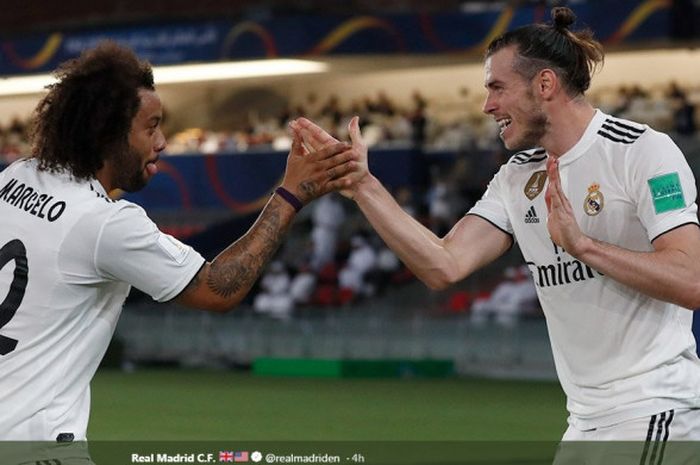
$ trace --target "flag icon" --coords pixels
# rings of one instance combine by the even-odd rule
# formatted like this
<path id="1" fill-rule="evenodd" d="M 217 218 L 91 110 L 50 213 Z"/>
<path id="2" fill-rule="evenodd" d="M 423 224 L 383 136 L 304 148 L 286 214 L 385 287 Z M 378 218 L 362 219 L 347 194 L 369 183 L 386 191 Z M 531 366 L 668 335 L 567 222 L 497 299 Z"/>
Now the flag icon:
<path id="1" fill-rule="evenodd" d="M 234 456 L 233 452 L 229 451 L 220 451 L 219 454 L 219 462 L 233 462 L 234 460 Z"/>
<path id="2" fill-rule="evenodd" d="M 249 460 L 249 452 L 247 451 L 235 451 L 233 455 L 233 461 L 236 462 L 248 462 Z"/>

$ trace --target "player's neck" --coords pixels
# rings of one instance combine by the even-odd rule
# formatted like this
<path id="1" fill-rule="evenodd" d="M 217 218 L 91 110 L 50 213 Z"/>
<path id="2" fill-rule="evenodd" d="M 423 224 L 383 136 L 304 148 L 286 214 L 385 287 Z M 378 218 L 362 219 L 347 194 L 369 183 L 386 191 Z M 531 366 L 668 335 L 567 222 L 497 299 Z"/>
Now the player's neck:
<path id="1" fill-rule="evenodd" d="M 557 158 L 569 151 L 582 137 L 595 114 L 595 110 L 584 98 L 578 99 L 568 100 L 557 105 L 553 105 L 548 109 L 549 119 L 549 129 L 542 140 L 542 147 L 546 150 L 549 155 Z"/>
<path id="2" fill-rule="evenodd" d="M 109 193 L 117 187 L 112 185 L 112 178 L 113 180 L 112 171 L 112 166 L 111 162 L 107 160 L 104 163 L 102 168 L 96 172 L 95 177 L 100 183 L 103 187 L 106 193 Z"/>

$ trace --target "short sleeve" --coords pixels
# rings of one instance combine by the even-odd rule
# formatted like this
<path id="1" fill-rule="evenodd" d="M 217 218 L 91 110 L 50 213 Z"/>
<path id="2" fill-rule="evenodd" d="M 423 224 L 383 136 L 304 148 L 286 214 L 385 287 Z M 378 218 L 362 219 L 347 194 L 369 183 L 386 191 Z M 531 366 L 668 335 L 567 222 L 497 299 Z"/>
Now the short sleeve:
<path id="1" fill-rule="evenodd" d="M 483 196 L 467 213 L 467 215 L 476 215 L 486 220 L 502 231 L 510 235 L 515 240 L 511 223 L 507 213 L 505 197 L 504 184 L 506 165 L 503 165 L 490 182 Z"/>
<path id="2" fill-rule="evenodd" d="M 628 161 L 631 175 L 628 179 L 627 188 L 636 204 L 637 214 L 651 241 L 664 233 L 682 225 L 690 223 L 698 223 L 696 199 L 696 186 L 694 176 L 682 152 L 667 135 L 648 129 L 646 134 L 630 149 Z"/>
<path id="3" fill-rule="evenodd" d="M 183 290 L 196 274 L 204 263 L 204 258 L 191 247 L 184 244 L 170 235 L 162 233 L 141 208 L 133 204 L 128 204 L 120 208 L 105 222 L 98 238 L 95 254 L 95 266 L 99 274 L 104 278 L 126 282 L 148 294 L 155 300 L 161 302 L 173 299 Z"/>

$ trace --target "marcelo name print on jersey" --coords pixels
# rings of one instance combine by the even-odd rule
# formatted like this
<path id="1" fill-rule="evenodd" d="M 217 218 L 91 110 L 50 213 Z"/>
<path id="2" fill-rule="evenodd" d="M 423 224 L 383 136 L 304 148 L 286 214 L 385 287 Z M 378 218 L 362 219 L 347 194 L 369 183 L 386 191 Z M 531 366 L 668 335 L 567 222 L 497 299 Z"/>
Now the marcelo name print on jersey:
<path id="1" fill-rule="evenodd" d="M 61 200 L 57 200 L 51 195 L 39 192 L 34 188 L 21 182 L 12 177 L 5 185 L 0 188 L 0 199 L 13 206 L 40 219 L 45 219 L 50 222 L 56 221 L 64 212 L 66 208 L 66 202 Z"/>

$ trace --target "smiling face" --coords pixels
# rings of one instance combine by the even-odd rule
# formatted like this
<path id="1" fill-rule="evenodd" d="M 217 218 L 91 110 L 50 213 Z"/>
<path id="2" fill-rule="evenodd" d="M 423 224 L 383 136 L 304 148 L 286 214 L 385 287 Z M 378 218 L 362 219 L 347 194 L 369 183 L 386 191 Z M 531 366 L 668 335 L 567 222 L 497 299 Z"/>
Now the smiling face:
<path id="1" fill-rule="evenodd" d="M 546 133 L 549 125 L 547 117 L 534 95 L 532 82 L 528 82 L 523 76 L 515 71 L 514 64 L 516 59 L 515 46 L 508 46 L 494 53 L 485 60 L 485 85 L 488 94 L 483 107 L 484 112 L 492 116 L 500 127 L 500 137 L 508 150 L 520 150 L 538 147 Z"/>
<path id="2" fill-rule="evenodd" d="M 156 165 L 160 152 L 166 147 L 166 142 L 160 126 L 163 114 L 161 101 L 155 91 L 144 89 L 139 89 L 140 105 L 138 112 L 133 119 L 128 137 L 128 150 L 115 156 L 115 164 L 113 186 L 118 187 L 128 192 L 135 192 L 145 187 L 151 177 L 159 171 Z"/>

